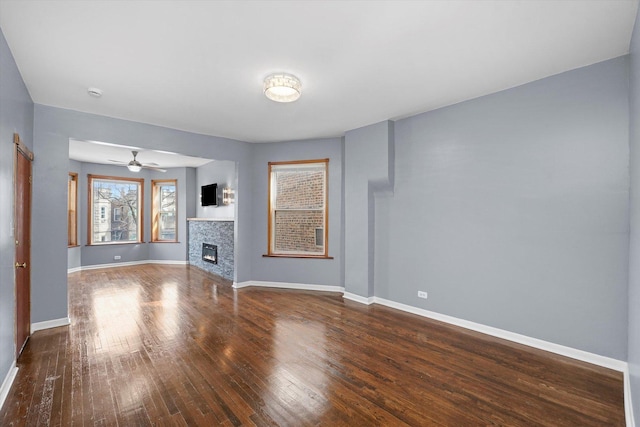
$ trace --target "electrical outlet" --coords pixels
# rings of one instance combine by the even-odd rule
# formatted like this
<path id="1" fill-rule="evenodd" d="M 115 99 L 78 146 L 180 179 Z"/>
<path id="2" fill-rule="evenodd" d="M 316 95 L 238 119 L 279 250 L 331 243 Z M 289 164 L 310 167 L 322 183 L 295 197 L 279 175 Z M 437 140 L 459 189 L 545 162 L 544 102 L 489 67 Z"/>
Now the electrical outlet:
<path id="1" fill-rule="evenodd" d="M 117 255 L 115 257 L 114 255 L 114 260 L 120 260 L 121 258 L 121 256 Z"/>
<path id="2" fill-rule="evenodd" d="M 428 295 L 426 291 L 418 291 L 418 297 L 420 298 L 427 299 Z"/>

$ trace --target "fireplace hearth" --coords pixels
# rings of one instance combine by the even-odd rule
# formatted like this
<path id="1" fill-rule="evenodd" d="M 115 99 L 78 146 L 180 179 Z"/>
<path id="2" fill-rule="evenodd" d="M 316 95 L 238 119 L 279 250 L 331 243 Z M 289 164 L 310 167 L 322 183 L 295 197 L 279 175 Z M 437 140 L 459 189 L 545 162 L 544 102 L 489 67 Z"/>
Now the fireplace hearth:
<path id="1" fill-rule="evenodd" d="M 202 260 L 213 264 L 218 264 L 218 261 L 217 246 L 212 244 L 207 243 L 203 243 L 202 246 Z"/>

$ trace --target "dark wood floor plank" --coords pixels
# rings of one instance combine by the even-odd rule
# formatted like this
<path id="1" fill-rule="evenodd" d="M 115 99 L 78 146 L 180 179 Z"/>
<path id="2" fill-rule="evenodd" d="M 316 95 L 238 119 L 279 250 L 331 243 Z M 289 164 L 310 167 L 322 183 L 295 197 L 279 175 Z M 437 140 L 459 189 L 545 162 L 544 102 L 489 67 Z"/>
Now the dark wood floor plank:
<path id="1" fill-rule="evenodd" d="M 341 294 L 258 288 L 234 290 L 229 282 L 190 266 L 142 265 L 80 272 L 69 275 L 69 303 L 71 326 L 36 332 L 30 339 L 19 362 L 20 370 L 0 415 L 1 426 L 150 426 L 377 426 L 463 426 L 487 425 L 540 426 L 624 426 L 622 374 L 614 371 L 378 305 L 366 306 L 343 300 Z"/>
<path id="2" fill-rule="evenodd" d="M 38 370 L 38 375 L 33 384 L 34 390 L 32 395 L 31 404 L 28 408 L 25 421 L 26 425 L 37 425 L 43 408 L 43 402 L 46 402 L 46 397 L 49 390 L 47 383 L 47 375 L 50 369 L 52 351 L 50 346 L 52 339 L 50 335 L 45 338 L 44 342 L 47 348 L 41 347 L 39 355 L 36 357 L 43 362 L 42 363 Z"/>

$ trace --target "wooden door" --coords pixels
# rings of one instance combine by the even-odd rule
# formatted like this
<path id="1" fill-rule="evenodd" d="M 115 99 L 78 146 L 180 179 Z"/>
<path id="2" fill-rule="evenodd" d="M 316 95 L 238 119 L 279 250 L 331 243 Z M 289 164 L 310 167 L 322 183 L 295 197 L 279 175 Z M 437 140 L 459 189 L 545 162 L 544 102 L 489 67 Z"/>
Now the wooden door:
<path id="1" fill-rule="evenodd" d="M 33 154 L 20 140 L 18 135 L 14 133 L 15 153 L 15 161 L 14 166 L 15 180 L 14 201 L 15 205 L 14 232 L 16 246 L 15 259 L 16 307 L 16 358 L 20 355 L 30 335 L 30 271 L 31 267 L 30 256 L 31 230 L 31 183 Z"/>

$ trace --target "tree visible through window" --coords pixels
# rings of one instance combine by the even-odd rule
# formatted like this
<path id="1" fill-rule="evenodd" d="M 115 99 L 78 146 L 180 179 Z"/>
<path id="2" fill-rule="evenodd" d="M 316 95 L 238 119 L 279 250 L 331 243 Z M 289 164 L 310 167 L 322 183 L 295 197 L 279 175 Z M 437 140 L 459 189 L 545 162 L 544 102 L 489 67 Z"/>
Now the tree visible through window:
<path id="1" fill-rule="evenodd" d="M 269 162 L 269 214 L 268 231 L 269 235 L 268 256 L 328 257 L 327 238 L 328 234 L 327 195 L 327 177 L 328 159 L 317 160 L 286 162 Z"/>
<path id="2" fill-rule="evenodd" d="M 152 212 L 152 241 L 157 242 L 177 242 L 177 180 L 152 180 L 153 197 Z"/>
<path id="3" fill-rule="evenodd" d="M 142 221 L 143 179 L 109 177 L 93 175 L 88 175 L 89 185 L 89 204 L 90 208 L 89 223 L 89 244 L 123 243 L 142 242 Z"/>

